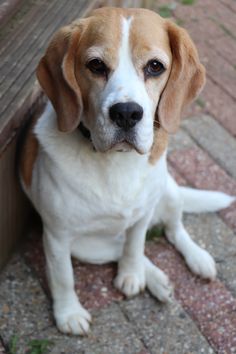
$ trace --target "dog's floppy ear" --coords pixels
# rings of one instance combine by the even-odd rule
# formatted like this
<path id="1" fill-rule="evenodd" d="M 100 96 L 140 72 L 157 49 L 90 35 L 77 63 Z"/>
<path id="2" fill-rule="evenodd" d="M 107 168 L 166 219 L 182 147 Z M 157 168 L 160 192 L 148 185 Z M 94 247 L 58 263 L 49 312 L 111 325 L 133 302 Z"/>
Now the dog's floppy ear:
<path id="1" fill-rule="evenodd" d="M 37 70 L 37 77 L 41 86 L 50 100 L 57 114 L 58 124 L 59 130 L 63 132 L 69 132 L 74 130 L 78 125 L 82 109 L 82 99 L 79 87 L 75 77 L 75 57 L 81 32 L 81 25 L 73 23 L 69 26 L 63 27 L 55 34 L 50 43 L 45 54 L 40 61 Z"/>
<path id="2" fill-rule="evenodd" d="M 156 114 L 161 126 L 169 133 L 175 133 L 180 123 L 180 118 L 183 108 L 195 98 L 199 93 L 205 82 L 205 69 L 201 63 L 200 63 L 197 51 L 191 39 L 186 31 L 173 23 L 167 20 L 166 23 L 172 55 L 172 65 L 169 77 L 160 99 Z"/>

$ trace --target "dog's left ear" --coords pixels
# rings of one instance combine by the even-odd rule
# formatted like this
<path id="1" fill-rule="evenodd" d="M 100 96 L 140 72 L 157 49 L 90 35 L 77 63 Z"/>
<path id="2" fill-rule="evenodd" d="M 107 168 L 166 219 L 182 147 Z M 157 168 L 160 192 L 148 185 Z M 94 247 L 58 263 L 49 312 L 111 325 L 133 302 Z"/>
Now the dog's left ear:
<path id="1" fill-rule="evenodd" d="M 170 74 L 166 85 L 162 93 L 156 113 L 158 119 L 162 127 L 169 133 L 175 133 L 179 126 L 181 114 L 184 107 L 194 99 L 199 93 L 205 82 L 205 69 L 200 62 L 196 48 L 191 39 L 186 31 L 173 23 L 169 21 L 166 21 L 167 30 L 172 54 L 172 65 Z"/>
<path id="2" fill-rule="evenodd" d="M 52 103 L 53 106 L 57 114 L 57 121 L 59 130 L 63 132 L 71 132 L 78 126 L 83 106 L 81 94 L 79 86 L 75 76 L 75 59 L 82 30 L 81 28 L 80 22 L 75 22 L 68 26 L 61 28 L 54 36 L 51 41 L 43 58 L 41 59 L 37 68 L 37 77 L 43 89 Z"/>

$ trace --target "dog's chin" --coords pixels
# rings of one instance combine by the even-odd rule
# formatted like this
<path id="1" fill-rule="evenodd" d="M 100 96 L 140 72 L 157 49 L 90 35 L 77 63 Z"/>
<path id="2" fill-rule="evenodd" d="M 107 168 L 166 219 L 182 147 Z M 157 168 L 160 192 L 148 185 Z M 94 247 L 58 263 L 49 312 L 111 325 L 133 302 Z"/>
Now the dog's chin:
<path id="1" fill-rule="evenodd" d="M 143 141 L 142 143 L 137 140 L 135 135 L 133 134 L 118 134 L 112 139 L 101 140 L 99 139 L 93 139 L 93 135 L 92 138 L 92 142 L 94 147 L 96 151 L 105 153 L 108 152 L 128 152 L 135 151 L 139 154 L 142 155 L 147 154 L 150 150 L 152 144 L 143 144 Z"/>
<path id="2" fill-rule="evenodd" d="M 129 152 L 133 150 L 136 150 L 137 151 L 134 145 L 131 144 L 125 141 L 118 143 L 112 146 L 110 150 L 116 151 L 119 152 Z"/>
<path id="3" fill-rule="evenodd" d="M 136 151 L 138 154 L 143 155 L 147 153 L 147 151 L 145 151 L 142 149 L 136 144 L 134 142 L 130 142 L 126 140 L 122 140 L 124 141 L 114 142 L 103 152 L 113 151 L 120 152 L 120 153 L 127 152 Z"/>

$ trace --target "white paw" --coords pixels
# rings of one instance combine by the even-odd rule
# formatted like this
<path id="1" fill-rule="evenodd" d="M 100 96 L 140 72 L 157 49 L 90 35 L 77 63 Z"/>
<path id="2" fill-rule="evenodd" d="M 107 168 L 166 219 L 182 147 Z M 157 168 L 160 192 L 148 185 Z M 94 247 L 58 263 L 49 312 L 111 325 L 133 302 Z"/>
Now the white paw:
<path id="1" fill-rule="evenodd" d="M 171 284 L 167 275 L 157 267 L 152 264 L 152 266 L 147 267 L 146 272 L 146 277 L 147 287 L 149 291 L 150 291 L 152 295 L 162 302 L 172 302 L 173 300 L 173 288 Z"/>
<path id="2" fill-rule="evenodd" d="M 116 288 L 122 292 L 125 296 L 130 297 L 137 295 L 139 293 L 144 290 L 145 286 L 145 281 L 141 279 L 140 278 L 137 274 L 127 273 L 129 274 L 125 274 L 121 273 L 123 274 L 118 274 L 114 281 L 114 284 Z"/>
<path id="3" fill-rule="evenodd" d="M 215 262 L 211 255 L 206 251 L 198 246 L 192 250 L 186 256 L 186 261 L 189 267 L 192 271 L 194 273 L 204 278 L 208 279 L 213 280 L 216 278 L 216 274 L 217 274 Z"/>
<path id="4" fill-rule="evenodd" d="M 89 330 L 89 324 L 91 321 L 91 316 L 87 310 L 83 308 L 80 304 L 75 305 L 77 306 L 73 306 L 69 307 L 59 310 L 54 311 L 57 326 L 59 330 L 63 333 L 77 335 L 84 335 L 88 334 Z"/>
<path id="5" fill-rule="evenodd" d="M 145 289 L 145 268 L 143 263 L 140 259 L 139 264 L 137 263 L 130 263 L 129 261 L 125 260 L 120 260 L 118 270 L 118 274 L 115 279 L 114 282 L 115 287 L 119 289 L 125 296 L 130 297 L 137 295 L 137 294 Z"/>

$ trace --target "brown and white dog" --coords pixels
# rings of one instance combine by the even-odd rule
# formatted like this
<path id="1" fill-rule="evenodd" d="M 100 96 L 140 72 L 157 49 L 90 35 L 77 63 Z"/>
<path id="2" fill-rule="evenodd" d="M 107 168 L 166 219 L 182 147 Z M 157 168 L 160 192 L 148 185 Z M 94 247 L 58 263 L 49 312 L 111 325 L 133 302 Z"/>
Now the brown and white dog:
<path id="1" fill-rule="evenodd" d="M 171 297 L 172 290 L 166 275 L 144 256 L 145 235 L 148 228 L 160 221 L 164 223 L 168 240 L 180 251 L 192 271 L 205 278 L 214 279 L 216 275 L 215 263 L 210 254 L 193 242 L 182 223 L 182 211 L 196 212 L 217 210 L 228 206 L 234 198 L 218 192 L 196 191 L 192 189 L 178 187 L 167 171 L 166 154 L 169 134 L 175 132 L 179 126 L 181 111 L 201 90 L 205 79 L 205 71 L 199 60 L 196 49 L 186 31 L 148 10 L 135 9 L 103 8 L 93 12 L 91 16 L 74 22 L 58 31 L 51 41 L 45 55 L 41 60 L 37 69 L 38 79 L 49 100 L 44 113 L 32 125 L 27 136 L 22 153 L 20 171 L 23 188 L 42 218 L 44 227 L 43 239 L 50 287 L 52 293 L 54 314 L 59 330 L 65 333 L 84 334 L 89 330 L 90 315 L 81 305 L 75 292 L 71 256 L 87 262 L 99 264 L 112 261 L 118 261 L 118 273 L 114 282 L 115 286 L 127 296 L 134 296 L 147 286 L 150 292 L 161 301 L 168 301 Z"/>

